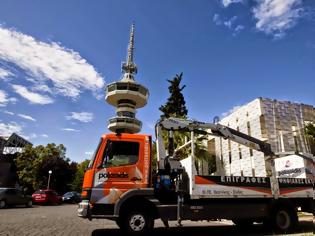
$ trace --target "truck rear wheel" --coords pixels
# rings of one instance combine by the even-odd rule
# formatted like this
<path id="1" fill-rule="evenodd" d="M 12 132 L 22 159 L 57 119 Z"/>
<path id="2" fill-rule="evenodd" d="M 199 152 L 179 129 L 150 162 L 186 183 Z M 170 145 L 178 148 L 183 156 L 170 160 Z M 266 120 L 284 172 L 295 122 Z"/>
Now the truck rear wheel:
<path id="1" fill-rule="evenodd" d="M 274 209 L 274 210 L 270 220 L 271 220 L 271 224 L 274 231 L 278 233 L 288 233 L 293 231 L 296 227 L 298 222 L 298 218 L 297 213 L 294 208 L 286 206 L 279 206 Z"/>
<path id="2" fill-rule="evenodd" d="M 152 230 L 154 225 L 154 221 L 152 217 L 146 210 L 139 209 L 137 210 L 131 210 L 127 212 L 123 218 L 122 224 L 119 223 L 124 231 L 129 234 L 134 235 L 144 235 L 151 231 Z"/>

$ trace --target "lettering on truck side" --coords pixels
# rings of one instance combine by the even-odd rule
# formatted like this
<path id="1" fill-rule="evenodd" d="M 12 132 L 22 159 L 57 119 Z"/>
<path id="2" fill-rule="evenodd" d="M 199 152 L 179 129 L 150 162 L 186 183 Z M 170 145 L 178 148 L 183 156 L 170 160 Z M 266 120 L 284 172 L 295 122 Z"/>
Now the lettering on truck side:
<path id="1" fill-rule="evenodd" d="M 266 178 L 264 177 L 239 177 L 225 176 L 221 176 L 221 181 L 224 183 L 266 183 Z"/>
<path id="2" fill-rule="evenodd" d="M 103 180 L 107 180 L 109 178 L 128 178 L 129 176 L 126 172 L 120 173 L 113 173 L 107 172 L 109 173 L 100 173 L 98 174 L 98 178 L 99 182 Z"/>

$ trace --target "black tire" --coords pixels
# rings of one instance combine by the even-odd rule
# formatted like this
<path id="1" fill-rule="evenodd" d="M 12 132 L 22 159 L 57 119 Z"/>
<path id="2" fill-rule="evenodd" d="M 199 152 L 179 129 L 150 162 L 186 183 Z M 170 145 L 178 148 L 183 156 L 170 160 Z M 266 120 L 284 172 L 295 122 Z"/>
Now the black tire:
<path id="1" fill-rule="evenodd" d="M 273 230 L 277 233 L 286 234 L 284 233 L 289 233 L 295 230 L 298 223 L 298 218 L 296 210 L 292 207 L 288 206 L 279 206 L 274 209 L 270 218 L 269 224 L 271 225 Z"/>
<path id="2" fill-rule="evenodd" d="M 253 226 L 254 220 L 250 219 L 233 219 L 232 221 L 237 227 L 244 228 L 244 229 L 249 227 Z"/>
<path id="3" fill-rule="evenodd" d="M 154 220 L 153 218 L 146 210 L 142 209 L 138 209 L 136 210 L 132 210 L 125 212 L 124 217 L 122 217 L 121 222 L 121 224 L 119 219 L 117 222 L 118 226 L 125 232 L 130 235 L 147 235 L 153 229 L 154 225 Z"/>
<path id="4" fill-rule="evenodd" d="M 31 208 L 33 203 L 32 204 L 32 200 L 30 200 L 24 205 L 28 208 Z"/>
<path id="5" fill-rule="evenodd" d="M 0 209 L 2 209 L 6 208 L 7 205 L 5 200 L 0 200 Z"/>

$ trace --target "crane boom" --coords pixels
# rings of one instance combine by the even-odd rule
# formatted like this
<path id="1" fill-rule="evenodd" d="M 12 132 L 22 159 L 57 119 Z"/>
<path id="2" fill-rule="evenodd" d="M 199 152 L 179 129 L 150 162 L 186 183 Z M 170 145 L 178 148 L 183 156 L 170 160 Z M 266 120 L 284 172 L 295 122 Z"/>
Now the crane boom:
<path id="1" fill-rule="evenodd" d="M 194 133 L 205 134 L 220 137 L 231 140 L 248 147 L 262 152 L 267 156 L 271 156 L 274 154 L 271 150 L 271 145 L 258 139 L 238 131 L 223 125 L 219 124 L 202 122 L 194 120 L 189 120 L 170 117 L 172 118 L 168 118 L 162 119 L 157 123 L 157 128 L 161 128 L 165 130 L 174 131 L 193 131 Z M 161 135 L 161 132 L 157 132 L 157 135 Z"/>

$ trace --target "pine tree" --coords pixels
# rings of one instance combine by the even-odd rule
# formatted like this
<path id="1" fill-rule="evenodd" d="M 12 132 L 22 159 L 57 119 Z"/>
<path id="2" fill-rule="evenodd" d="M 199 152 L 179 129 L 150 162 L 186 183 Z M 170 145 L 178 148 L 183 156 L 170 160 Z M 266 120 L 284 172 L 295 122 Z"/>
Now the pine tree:
<path id="1" fill-rule="evenodd" d="M 162 105 L 159 109 L 162 113 L 161 118 L 175 117 L 180 118 L 187 118 L 188 111 L 185 104 L 185 100 L 182 92 L 186 85 L 181 86 L 182 73 L 178 74 L 171 80 L 166 80 L 171 84 L 168 88 L 170 95 L 165 105 Z M 195 146 L 195 152 L 197 163 L 198 163 L 202 160 L 208 162 L 211 170 L 215 169 L 215 157 L 210 154 L 207 149 L 203 141 L 207 138 L 202 135 L 196 135 Z M 185 143 L 185 141 L 190 139 L 190 132 L 182 132 L 174 131 L 173 136 L 174 134 L 174 139 L 175 149 Z M 178 152 L 176 156 L 181 159 L 187 157 L 190 153 L 189 147 Z M 167 132 L 164 132 L 163 135 L 166 148 L 168 145 Z"/>
<path id="2" fill-rule="evenodd" d="M 170 93 L 170 96 L 167 101 L 165 105 L 163 105 L 158 109 L 164 113 L 160 116 L 163 118 L 164 117 L 169 117 L 174 116 L 172 117 L 186 118 L 188 113 L 188 111 L 185 104 L 185 100 L 183 95 L 182 92 L 186 85 L 183 85 L 182 88 L 180 84 L 181 82 L 183 73 L 178 74 L 180 75 L 176 74 L 176 76 L 172 79 L 174 80 L 166 80 L 171 84 L 168 88 Z"/>

